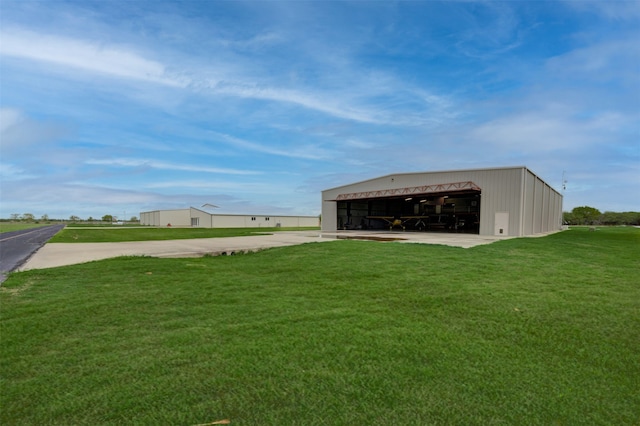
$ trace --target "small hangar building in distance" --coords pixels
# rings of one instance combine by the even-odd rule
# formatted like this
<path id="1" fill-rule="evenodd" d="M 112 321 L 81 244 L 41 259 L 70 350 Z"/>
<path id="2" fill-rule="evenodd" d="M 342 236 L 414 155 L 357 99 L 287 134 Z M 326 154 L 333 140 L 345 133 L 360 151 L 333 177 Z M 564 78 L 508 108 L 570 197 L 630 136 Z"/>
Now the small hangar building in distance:
<path id="1" fill-rule="evenodd" d="M 185 209 L 159 210 L 144 212 L 140 213 L 140 225 L 157 226 L 216 228 L 229 228 L 292 227 L 319 227 L 319 217 L 315 216 L 284 216 L 224 214 L 214 214 L 192 207 Z"/>
<path id="2" fill-rule="evenodd" d="M 322 191 L 322 232 L 353 229 L 363 229 L 450 232 L 465 232 L 483 235 L 526 236 L 552 232 L 562 229 L 562 195 L 525 166 L 514 167 L 393 174 L 329 189 Z"/>

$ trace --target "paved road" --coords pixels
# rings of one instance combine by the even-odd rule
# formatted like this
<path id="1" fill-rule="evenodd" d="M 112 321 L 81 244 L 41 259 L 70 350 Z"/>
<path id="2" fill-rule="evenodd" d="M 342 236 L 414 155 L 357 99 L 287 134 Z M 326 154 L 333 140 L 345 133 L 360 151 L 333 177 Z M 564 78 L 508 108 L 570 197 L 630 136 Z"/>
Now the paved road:
<path id="1" fill-rule="evenodd" d="M 8 232 L 0 234 L 0 284 L 6 278 L 6 274 L 16 269 L 28 259 L 35 252 L 39 249 L 54 235 L 62 229 L 65 225 L 52 225 L 43 227 L 27 229 L 25 230 Z"/>

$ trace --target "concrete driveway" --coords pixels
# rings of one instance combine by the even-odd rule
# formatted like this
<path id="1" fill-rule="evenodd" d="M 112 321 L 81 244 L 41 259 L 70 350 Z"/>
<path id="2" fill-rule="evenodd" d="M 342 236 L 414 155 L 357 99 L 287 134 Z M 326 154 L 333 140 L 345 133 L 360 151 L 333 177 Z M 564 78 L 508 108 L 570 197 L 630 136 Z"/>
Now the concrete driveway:
<path id="1" fill-rule="evenodd" d="M 276 247 L 296 245 L 314 242 L 326 242 L 338 239 L 357 239 L 406 243 L 440 244 L 465 248 L 505 239 L 505 237 L 493 237 L 465 234 L 403 232 L 341 231 L 330 233 L 322 233 L 318 231 L 284 231 L 271 234 L 224 238 L 213 238 L 155 241 L 107 243 L 48 243 L 39 250 L 17 270 L 21 271 L 56 267 L 122 256 L 147 256 L 163 258 L 198 257 L 206 255 L 221 255 L 234 253 L 256 251 Z"/>

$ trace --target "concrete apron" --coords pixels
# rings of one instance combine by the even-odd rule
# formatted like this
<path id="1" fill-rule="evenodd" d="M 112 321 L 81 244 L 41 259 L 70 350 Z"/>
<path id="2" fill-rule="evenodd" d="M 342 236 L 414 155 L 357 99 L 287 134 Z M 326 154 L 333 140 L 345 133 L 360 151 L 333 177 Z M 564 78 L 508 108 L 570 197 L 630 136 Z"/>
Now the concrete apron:
<path id="1" fill-rule="evenodd" d="M 17 270 L 22 271 L 57 267 L 122 256 L 146 256 L 162 258 L 176 258 L 199 257 L 206 255 L 227 255 L 237 253 L 257 251 L 269 248 L 296 245 L 313 242 L 326 242 L 338 239 L 357 239 L 377 241 L 389 241 L 405 243 L 439 244 L 467 248 L 500 240 L 506 239 L 506 237 L 491 237 L 468 234 L 428 233 L 406 232 L 341 231 L 323 234 L 319 231 L 285 231 L 272 234 L 239 237 L 152 241 L 105 243 L 47 243 Z"/>

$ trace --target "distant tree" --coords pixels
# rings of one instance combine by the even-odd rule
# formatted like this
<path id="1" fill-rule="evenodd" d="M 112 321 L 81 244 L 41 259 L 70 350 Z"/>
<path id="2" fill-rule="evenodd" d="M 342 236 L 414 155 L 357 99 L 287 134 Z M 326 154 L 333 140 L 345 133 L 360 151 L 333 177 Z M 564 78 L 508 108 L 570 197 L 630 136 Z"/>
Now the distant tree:
<path id="1" fill-rule="evenodd" d="M 136 216 L 132 216 L 130 219 L 130 222 L 138 222 L 138 218 Z"/>
<path id="2" fill-rule="evenodd" d="M 70 221 L 75 222 L 80 221 L 81 219 L 81 218 L 75 215 L 71 215 L 69 219 Z"/>
<path id="3" fill-rule="evenodd" d="M 24 213 L 21 218 L 22 220 L 27 222 L 31 222 L 35 220 L 35 216 L 31 213 Z"/>
<path id="4" fill-rule="evenodd" d="M 573 222 L 575 222 L 573 214 L 570 212 L 563 212 L 563 224 L 567 224 L 571 225 L 576 224 Z"/>
<path id="5" fill-rule="evenodd" d="M 94 221 L 94 217 L 93 219 L 90 215 L 87 220 L 88 222 L 92 222 Z"/>
<path id="6" fill-rule="evenodd" d="M 598 209 L 591 207 L 585 206 L 573 208 L 572 212 L 574 224 L 583 225 L 590 225 L 595 224 L 600 219 L 601 213 Z"/>
<path id="7" fill-rule="evenodd" d="M 622 212 L 624 218 L 625 224 L 629 225 L 640 226 L 640 212 L 624 212 L 623 214 Z"/>
<path id="8" fill-rule="evenodd" d="M 640 225 L 640 212 L 611 212 L 607 211 L 600 216 L 600 222 L 606 225 Z"/>
<path id="9" fill-rule="evenodd" d="M 13 221 L 17 221 L 20 220 L 20 214 L 16 213 L 14 213 L 10 215 L 10 219 Z"/>
<path id="10" fill-rule="evenodd" d="M 114 219 L 112 215 L 105 215 L 102 217 L 102 221 L 105 222 L 113 222 Z"/>
<path id="11" fill-rule="evenodd" d="M 622 214 L 614 212 L 608 212 L 608 211 L 603 213 L 600 217 L 600 221 L 602 224 L 609 225 L 618 225 L 622 224 L 623 220 Z"/>
<path id="12" fill-rule="evenodd" d="M 47 214 L 43 214 L 41 217 L 41 220 L 44 221 L 49 221 L 49 216 Z"/>

